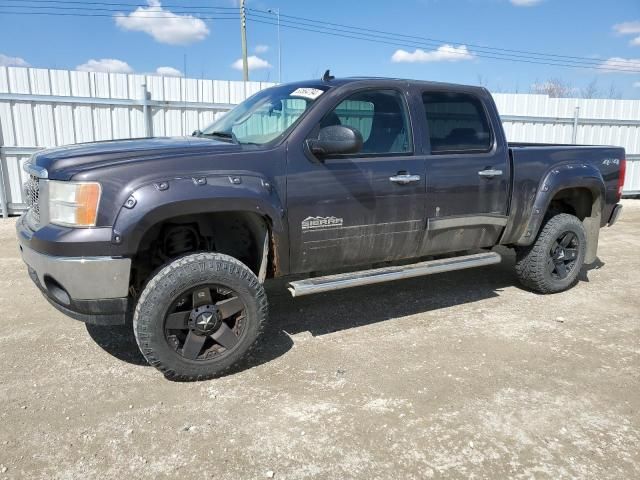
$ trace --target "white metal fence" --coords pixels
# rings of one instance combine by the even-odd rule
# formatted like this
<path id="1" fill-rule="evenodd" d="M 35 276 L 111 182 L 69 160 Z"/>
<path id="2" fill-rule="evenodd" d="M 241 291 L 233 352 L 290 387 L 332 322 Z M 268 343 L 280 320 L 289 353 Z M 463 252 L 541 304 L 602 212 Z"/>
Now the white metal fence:
<path id="1" fill-rule="evenodd" d="M 155 76 L 151 75 L 121 74 L 11 67 L 0 67 L 0 196 L 3 214 L 18 213 L 24 209 L 22 190 L 24 175 L 21 165 L 38 149 L 75 143 L 149 136 L 173 136 L 188 135 L 212 122 L 217 114 L 228 110 L 252 94 L 274 84 L 259 82 L 242 82 Z"/>
<path id="2" fill-rule="evenodd" d="M 512 142 L 562 143 L 570 144 L 623 146 L 626 150 L 627 166 L 623 195 L 640 195 L 640 100 L 581 99 L 577 98 L 551 98 L 545 95 L 525 94 L 493 94 L 504 126 L 507 139 Z"/>
<path id="3" fill-rule="evenodd" d="M 218 113 L 226 111 L 250 95 L 273 84 L 258 82 L 241 82 L 128 74 L 116 74 L 13 67 L 0 67 L 0 198 L 3 215 L 23 211 L 22 183 L 24 179 L 21 165 L 35 151 L 42 148 L 75 143 L 135 137 L 188 135 L 194 130 L 210 123 Z M 620 100 L 553 99 L 543 95 L 513 94 L 494 94 L 509 141 L 621 145 L 626 148 L 628 161 L 625 194 L 640 194 L 640 100 Z"/>

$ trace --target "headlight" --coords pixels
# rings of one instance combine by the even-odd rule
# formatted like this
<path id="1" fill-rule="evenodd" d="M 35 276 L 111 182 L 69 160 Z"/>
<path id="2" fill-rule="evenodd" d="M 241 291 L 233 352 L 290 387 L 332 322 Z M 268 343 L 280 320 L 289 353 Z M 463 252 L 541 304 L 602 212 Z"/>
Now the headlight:
<path id="1" fill-rule="evenodd" d="M 49 181 L 49 221 L 54 224 L 76 227 L 88 227 L 95 226 L 96 222 L 98 206 L 101 194 L 101 187 L 99 183 L 93 182 L 83 182 Z"/>

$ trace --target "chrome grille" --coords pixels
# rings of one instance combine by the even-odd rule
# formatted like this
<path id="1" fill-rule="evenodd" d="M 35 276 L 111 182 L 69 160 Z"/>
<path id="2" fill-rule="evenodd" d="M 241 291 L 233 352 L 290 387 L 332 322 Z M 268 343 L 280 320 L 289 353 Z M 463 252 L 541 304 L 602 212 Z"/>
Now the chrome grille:
<path id="1" fill-rule="evenodd" d="M 26 203 L 28 207 L 28 212 L 27 214 L 29 219 L 32 224 L 38 225 L 40 221 L 39 191 L 39 178 L 30 174 L 28 179 L 24 185 L 24 192 Z"/>

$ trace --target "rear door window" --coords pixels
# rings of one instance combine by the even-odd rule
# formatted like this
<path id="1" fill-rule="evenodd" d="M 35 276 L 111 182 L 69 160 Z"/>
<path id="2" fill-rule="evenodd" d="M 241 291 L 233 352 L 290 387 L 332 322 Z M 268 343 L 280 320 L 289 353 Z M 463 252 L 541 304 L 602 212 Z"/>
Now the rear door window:
<path id="1" fill-rule="evenodd" d="M 422 96 L 425 111 L 427 119 L 431 149 L 431 154 L 470 153 L 481 153 L 491 151 L 492 143 L 492 136 L 487 115 L 480 100 L 472 95 L 461 93 L 433 92 L 425 92 Z"/>

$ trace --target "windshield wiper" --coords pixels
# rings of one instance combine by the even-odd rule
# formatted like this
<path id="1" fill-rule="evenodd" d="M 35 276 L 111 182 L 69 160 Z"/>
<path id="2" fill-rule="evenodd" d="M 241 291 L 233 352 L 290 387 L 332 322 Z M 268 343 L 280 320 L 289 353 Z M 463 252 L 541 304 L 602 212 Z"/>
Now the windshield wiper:
<path id="1" fill-rule="evenodd" d="M 207 133 L 202 133 L 201 136 L 212 137 L 231 140 L 232 143 L 239 144 L 238 140 L 233 132 L 217 131 L 213 131 L 215 132 Z"/>

